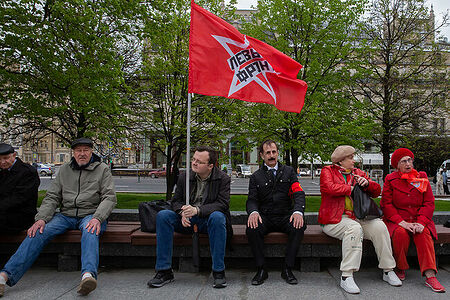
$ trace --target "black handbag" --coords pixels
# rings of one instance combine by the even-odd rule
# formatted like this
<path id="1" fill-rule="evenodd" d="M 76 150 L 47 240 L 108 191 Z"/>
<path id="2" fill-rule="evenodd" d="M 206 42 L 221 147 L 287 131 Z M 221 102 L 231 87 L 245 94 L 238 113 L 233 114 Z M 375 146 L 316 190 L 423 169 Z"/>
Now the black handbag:
<path id="1" fill-rule="evenodd" d="M 156 232 L 156 216 L 159 211 L 166 209 L 171 209 L 171 206 L 169 202 L 162 200 L 157 200 L 155 201 L 141 202 L 138 207 L 139 213 L 139 217 L 141 225 L 141 231 L 146 232 L 152 232 L 152 233 Z"/>
<path id="2" fill-rule="evenodd" d="M 382 211 L 378 206 L 362 188 L 360 185 L 356 184 L 353 189 L 352 194 L 351 192 L 351 197 L 353 201 L 353 208 L 356 218 L 369 220 L 381 217 L 383 215 Z"/>

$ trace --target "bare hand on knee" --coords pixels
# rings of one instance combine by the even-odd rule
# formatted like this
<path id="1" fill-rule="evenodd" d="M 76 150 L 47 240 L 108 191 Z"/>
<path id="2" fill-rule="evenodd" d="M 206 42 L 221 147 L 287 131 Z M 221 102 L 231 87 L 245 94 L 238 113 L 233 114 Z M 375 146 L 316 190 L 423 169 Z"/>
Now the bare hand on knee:
<path id="1" fill-rule="evenodd" d="M 262 225 L 262 219 L 259 214 L 258 212 L 254 212 L 256 213 L 251 213 L 248 218 L 248 222 L 247 224 L 250 228 L 254 229 L 258 227 L 258 220 Z"/>
<path id="2" fill-rule="evenodd" d="M 45 221 L 43 220 L 37 220 L 27 231 L 28 238 L 29 237 L 35 237 L 37 231 L 39 230 L 39 231 L 42 235 L 45 225 Z"/>
<path id="3" fill-rule="evenodd" d="M 93 233 L 95 232 L 97 236 L 98 234 L 99 236 L 101 226 L 100 221 L 98 219 L 92 218 L 88 223 L 85 228 L 86 228 L 88 232 Z"/>

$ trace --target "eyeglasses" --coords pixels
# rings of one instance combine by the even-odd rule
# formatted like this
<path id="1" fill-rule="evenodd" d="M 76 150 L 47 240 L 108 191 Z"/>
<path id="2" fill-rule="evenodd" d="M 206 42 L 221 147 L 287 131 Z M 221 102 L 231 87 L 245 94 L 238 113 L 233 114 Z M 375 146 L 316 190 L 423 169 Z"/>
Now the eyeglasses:
<path id="1" fill-rule="evenodd" d="M 413 159 L 411 158 L 407 158 L 409 159 L 401 160 L 398 162 L 403 165 L 406 164 L 411 164 L 413 163 Z"/>
<path id="2" fill-rule="evenodd" d="M 192 163 L 201 164 L 209 164 L 209 162 L 204 162 L 197 160 L 199 159 L 192 158 L 191 161 Z"/>

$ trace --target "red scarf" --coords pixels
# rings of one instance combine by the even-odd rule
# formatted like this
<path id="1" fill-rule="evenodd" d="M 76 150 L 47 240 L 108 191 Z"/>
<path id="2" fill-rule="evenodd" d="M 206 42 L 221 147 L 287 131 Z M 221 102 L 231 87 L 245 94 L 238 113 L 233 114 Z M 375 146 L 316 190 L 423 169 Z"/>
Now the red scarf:
<path id="1" fill-rule="evenodd" d="M 407 173 L 403 173 L 399 171 L 401 178 L 406 180 L 412 185 L 421 193 L 427 192 L 426 191 L 428 186 L 429 180 L 426 178 L 418 178 L 419 174 L 417 170 L 413 169 L 411 171 Z"/>

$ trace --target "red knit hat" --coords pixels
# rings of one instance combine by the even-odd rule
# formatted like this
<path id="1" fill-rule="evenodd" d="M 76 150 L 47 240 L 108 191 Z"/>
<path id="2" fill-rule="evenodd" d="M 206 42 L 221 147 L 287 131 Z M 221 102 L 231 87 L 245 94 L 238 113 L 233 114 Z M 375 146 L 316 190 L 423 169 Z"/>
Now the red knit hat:
<path id="1" fill-rule="evenodd" d="M 408 156 L 414 159 L 414 154 L 409 149 L 405 148 L 400 148 L 396 150 L 395 150 L 391 157 L 391 166 L 397 169 L 400 159 L 406 156 Z"/>

